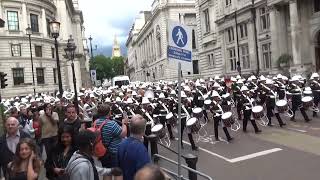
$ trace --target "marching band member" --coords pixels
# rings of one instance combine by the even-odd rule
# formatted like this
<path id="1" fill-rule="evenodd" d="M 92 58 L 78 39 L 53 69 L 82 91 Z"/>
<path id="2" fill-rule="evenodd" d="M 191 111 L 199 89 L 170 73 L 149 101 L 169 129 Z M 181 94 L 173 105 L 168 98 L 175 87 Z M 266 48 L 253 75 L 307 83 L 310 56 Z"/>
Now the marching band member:
<path id="1" fill-rule="evenodd" d="M 227 138 L 228 143 L 229 142 L 233 139 L 230 135 L 228 131 L 227 127 L 225 127 L 223 123 L 221 118 L 223 113 L 222 105 L 228 102 L 226 101 L 228 100 L 224 99 L 222 100 L 218 92 L 214 91 L 212 93 L 213 101 L 213 105 L 211 109 L 210 110 L 214 115 L 214 129 L 215 139 L 218 141 L 220 141 L 218 134 L 218 127 L 221 122 L 222 126 L 222 127 L 225 134 Z"/>
<path id="2" fill-rule="evenodd" d="M 288 92 L 292 94 L 292 107 L 291 109 L 293 113 L 293 117 L 290 120 L 295 122 L 295 113 L 298 108 L 300 109 L 301 113 L 303 116 L 306 122 L 308 122 L 312 119 L 309 119 L 308 115 L 306 114 L 305 110 L 302 105 L 302 93 L 303 93 L 299 85 L 299 77 L 295 76 L 294 75 L 291 79 L 290 83 L 288 87 Z"/>
<path id="3" fill-rule="evenodd" d="M 319 101 L 320 103 L 320 91 L 319 74 L 317 73 L 313 73 L 310 78 L 310 86 L 312 90 L 312 92 L 314 99 L 314 106 L 317 107 L 318 107 Z M 317 112 L 313 112 L 313 117 L 317 117 Z"/>
<path id="4" fill-rule="evenodd" d="M 244 115 L 243 122 L 243 132 L 247 132 L 247 124 L 249 120 L 254 128 L 255 132 L 256 133 L 260 133 L 261 131 L 258 127 L 255 121 L 256 120 L 252 120 L 251 117 L 253 105 L 253 101 L 250 96 L 249 91 L 249 89 L 245 86 L 244 85 L 241 89 L 242 95 L 240 98 L 240 100 L 239 104 L 241 105 L 243 114 Z"/>
<path id="5" fill-rule="evenodd" d="M 274 113 L 279 123 L 280 127 L 284 127 L 282 126 L 286 125 L 282 120 L 279 114 L 275 109 L 276 101 L 278 95 L 276 89 L 277 88 L 273 85 L 273 81 L 269 79 L 267 79 L 266 82 L 266 101 L 267 117 L 269 121 L 268 124 L 268 126 L 273 126 L 273 124 L 271 122 Z M 275 112 L 275 113 L 272 112 L 276 111 Z"/>

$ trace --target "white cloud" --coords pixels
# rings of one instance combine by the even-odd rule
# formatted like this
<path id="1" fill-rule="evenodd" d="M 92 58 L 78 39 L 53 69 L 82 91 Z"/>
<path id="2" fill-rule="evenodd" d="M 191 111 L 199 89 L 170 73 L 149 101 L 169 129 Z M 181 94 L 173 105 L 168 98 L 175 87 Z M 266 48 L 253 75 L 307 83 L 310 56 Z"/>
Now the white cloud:
<path id="1" fill-rule="evenodd" d="M 124 42 L 135 17 L 138 15 L 139 11 L 146 10 L 151 10 L 151 5 L 153 0 L 79 0 L 80 8 L 83 12 L 87 37 L 92 36 L 94 40 L 94 44 L 97 44 L 103 46 L 110 45 L 113 43 L 114 35 L 118 36 L 119 41 Z"/>

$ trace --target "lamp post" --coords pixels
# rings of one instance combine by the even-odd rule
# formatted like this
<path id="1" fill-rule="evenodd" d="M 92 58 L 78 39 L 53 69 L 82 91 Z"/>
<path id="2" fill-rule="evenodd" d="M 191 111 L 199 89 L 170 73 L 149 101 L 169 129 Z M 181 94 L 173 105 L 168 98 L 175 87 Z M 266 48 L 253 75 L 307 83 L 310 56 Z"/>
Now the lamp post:
<path id="1" fill-rule="evenodd" d="M 93 37 L 92 39 L 91 34 L 89 38 L 88 38 L 90 42 L 90 48 L 91 56 L 91 60 L 93 60 L 93 54 L 92 43 Z"/>
<path id="2" fill-rule="evenodd" d="M 33 88 L 34 97 L 36 96 L 35 83 L 34 70 L 33 59 L 32 52 L 31 37 L 32 33 L 32 29 L 28 26 L 28 28 L 26 28 L 26 35 L 28 35 L 29 39 L 30 54 L 31 62 L 32 72 Z"/>
<path id="3" fill-rule="evenodd" d="M 57 38 L 59 37 L 60 27 L 60 23 L 54 20 L 50 22 L 50 29 L 51 35 L 55 40 L 56 57 L 57 68 L 58 74 L 59 92 L 61 97 L 62 97 L 63 91 L 62 82 L 60 66 L 60 61 L 59 57 L 58 44 Z"/>
<path id="4" fill-rule="evenodd" d="M 74 101 L 75 107 L 77 111 L 78 115 L 79 113 L 78 98 L 76 82 L 76 79 L 74 67 L 74 56 L 76 48 L 77 48 L 74 42 L 74 40 L 70 34 L 70 38 L 68 39 L 67 48 L 64 49 L 65 53 L 66 53 L 66 57 L 71 61 L 71 64 L 73 76 L 73 81 L 75 97 Z"/>

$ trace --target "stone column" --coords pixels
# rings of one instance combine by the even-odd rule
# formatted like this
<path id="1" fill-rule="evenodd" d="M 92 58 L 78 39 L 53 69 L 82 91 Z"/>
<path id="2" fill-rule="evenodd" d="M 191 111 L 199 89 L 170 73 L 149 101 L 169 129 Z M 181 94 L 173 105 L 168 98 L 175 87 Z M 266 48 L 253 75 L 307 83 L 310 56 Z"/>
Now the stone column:
<path id="1" fill-rule="evenodd" d="M 25 34 L 25 30 L 28 26 L 28 19 L 29 15 L 27 13 L 27 9 L 26 4 L 24 1 L 22 4 L 22 24 L 20 28 L 20 31 L 24 32 L 22 33 Z M 31 25 L 30 26 L 31 28 Z"/>
<path id="2" fill-rule="evenodd" d="M 41 15 L 42 25 L 42 29 L 43 37 L 49 37 L 48 34 L 47 29 L 46 14 L 45 9 L 43 8 L 41 8 L 41 13 L 42 11 Z"/>
<path id="3" fill-rule="evenodd" d="M 298 12 L 297 4 L 297 0 L 290 0 L 289 6 L 290 12 L 290 25 L 291 29 L 292 47 L 292 53 L 294 65 L 300 65 L 301 63 L 301 56 L 300 39 L 299 37 L 300 33 L 300 26 Z"/>
<path id="4" fill-rule="evenodd" d="M 275 67 L 276 67 L 278 57 L 280 56 L 279 44 L 278 26 L 278 19 L 279 19 L 277 15 L 277 10 L 275 6 L 271 6 L 269 9 L 270 23 L 271 38 L 271 42 L 272 60 L 272 66 Z"/>

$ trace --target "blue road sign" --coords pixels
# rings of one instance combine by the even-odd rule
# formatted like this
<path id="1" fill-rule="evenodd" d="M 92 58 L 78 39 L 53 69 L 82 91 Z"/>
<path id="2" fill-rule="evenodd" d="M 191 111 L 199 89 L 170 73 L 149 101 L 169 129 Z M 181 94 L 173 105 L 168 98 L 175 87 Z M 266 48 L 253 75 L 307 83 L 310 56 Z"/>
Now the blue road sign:
<path id="1" fill-rule="evenodd" d="M 185 47 L 188 41 L 188 37 L 186 32 L 183 27 L 179 26 L 178 26 L 174 27 L 174 28 L 172 32 L 172 38 L 174 42 L 177 46 L 182 48 Z"/>

